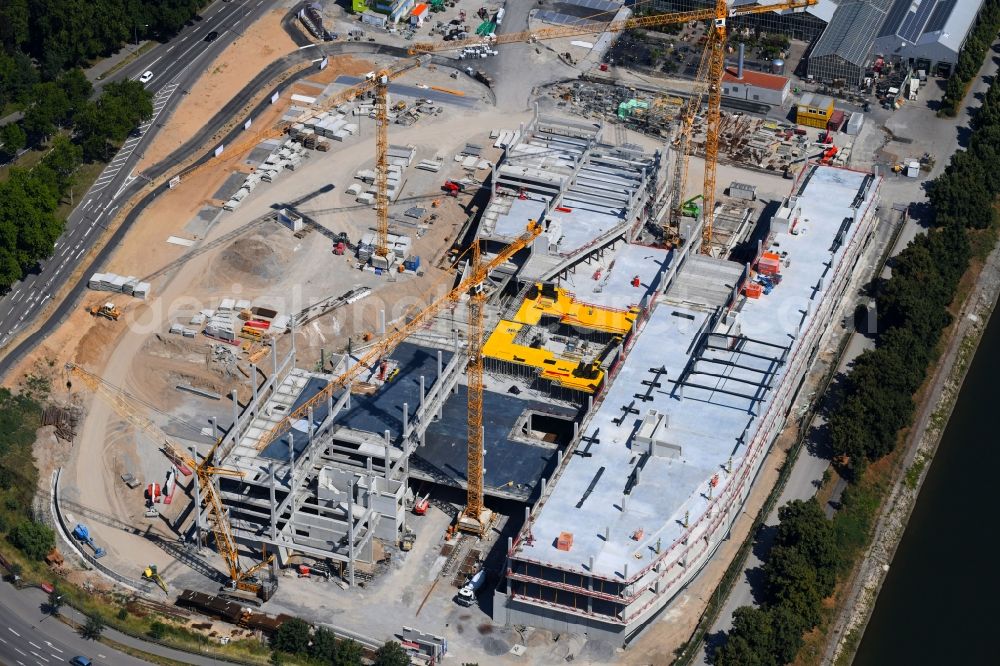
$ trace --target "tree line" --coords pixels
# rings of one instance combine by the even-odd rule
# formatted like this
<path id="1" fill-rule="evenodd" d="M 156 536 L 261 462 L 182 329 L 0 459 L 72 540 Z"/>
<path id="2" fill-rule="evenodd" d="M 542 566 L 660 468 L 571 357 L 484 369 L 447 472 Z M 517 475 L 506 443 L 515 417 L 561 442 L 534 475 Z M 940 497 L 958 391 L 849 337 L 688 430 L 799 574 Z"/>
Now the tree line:
<path id="1" fill-rule="evenodd" d="M 206 4 L 208 0 L 4 0 L 0 5 L 0 43 L 4 56 L 0 56 L 0 72 L 13 61 L 18 79 L 29 75 L 29 66 L 44 80 L 52 80 L 65 70 L 85 65 L 99 56 L 109 55 L 126 43 L 142 39 L 167 39 L 175 34 Z M 4 90 L 0 90 L 0 108 L 4 107 Z"/>
<path id="2" fill-rule="evenodd" d="M 310 658 L 314 663 L 334 666 L 361 666 L 363 662 L 363 647 L 358 643 L 350 639 L 338 640 L 333 631 L 323 627 L 312 628 L 307 622 L 298 618 L 292 618 L 281 625 L 270 642 L 273 649 L 272 663 L 282 663 L 282 654 Z M 376 666 L 408 666 L 411 662 L 408 654 L 401 644 L 395 641 L 388 641 L 375 652 L 371 661 Z"/>
<path id="3" fill-rule="evenodd" d="M 997 221 L 995 203 L 1000 187 L 1000 86 L 991 86 L 974 118 L 967 150 L 956 151 L 943 173 L 928 184 L 931 229 L 916 237 L 892 261 L 892 276 L 873 283 L 880 324 L 875 348 L 859 354 L 846 376 L 839 400 L 827 420 L 835 462 L 842 476 L 849 481 L 836 514 L 827 520 L 816 501 L 794 502 L 780 509 L 775 544 L 763 569 L 765 599 L 759 608 L 742 606 L 733 613 L 733 628 L 713 656 L 717 666 L 744 664 L 774 665 L 791 662 L 803 644 L 803 634 L 818 625 L 822 600 L 831 594 L 837 579 L 848 574 L 866 544 L 885 489 L 863 475 L 866 465 L 891 453 L 901 440 L 900 432 L 912 424 L 915 411 L 914 396 L 938 356 L 942 333 L 953 319 L 948 310 L 972 256 L 971 241 L 983 238 L 982 250 L 992 249 Z"/>
<path id="4" fill-rule="evenodd" d="M 30 169 L 14 167 L 0 184 L 0 291 L 5 291 L 37 266 L 39 261 L 51 255 L 55 242 L 63 231 L 65 221 L 57 213 L 60 203 L 73 186 L 77 170 L 84 161 L 105 160 L 138 124 L 152 115 L 151 95 L 135 81 L 125 81 L 108 84 L 95 102 L 88 99 L 90 85 L 78 70 L 79 76 L 70 72 L 59 82 L 38 84 L 40 100 L 31 107 L 20 122 L 0 128 L 0 139 L 8 145 L 24 145 L 29 137 L 47 141 L 46 152 L 39 163 Z M 61 132 L 61 128 L 74 126 L 72 131 Z"/>
<path id="5" fill-rule="evenodd" d="M 24 388 L 18 391 L 0 387 L 0 535 L 30 559 L 41 560 L 55 546 L 54 532 L 46 526 L 33 520 L 31 510 L 38 474 L 33 462 L 32 449 L 38 429 L 42 422 L 43 403 L 48 394 L 48 383 L 41 379 L 29 377 Z"/>
<path id="6" fill-rule="evenodd" d="M 955 116 L 971 81 L 977 74 L 992 43 L 1000 30 L 1000 0 L 985 0 L 976 25 L 971 32 L 959 55 L 959 59 L 951 76 L 947 82 L 941 105 L 940 115 Z"/>

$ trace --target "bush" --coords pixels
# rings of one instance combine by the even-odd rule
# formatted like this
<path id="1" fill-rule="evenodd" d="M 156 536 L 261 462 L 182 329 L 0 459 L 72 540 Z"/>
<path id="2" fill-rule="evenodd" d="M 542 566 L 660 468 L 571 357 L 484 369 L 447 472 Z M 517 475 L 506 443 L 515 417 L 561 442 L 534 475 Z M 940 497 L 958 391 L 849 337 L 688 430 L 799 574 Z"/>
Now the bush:
<path id="1" fill-rule="evenodd" d="M 42 560 L 54 548 L 55 540 L 53 531 L 45 525 L 26 519 L 14 527 L 7 536 L 9 541 L 31 559 Z"/>
<path id="2" fill-rule="evenodd" d="M 148 629 L 147 634 L 150 638 L 157 640 L 163 639 L 168 632 L 168 629 L 166 625 L 158 621 L 153 621 Z"/>
<path id="3" fill-rule="evenodd" d="M 309 646 L 310 638 L 310 625 L 299 618 L 292 618 L 281 625 L 274 635 L 271 642 L 273 649 L 292 654 L 301 654 L 306 652 Z"/>
<path id="4" fill-rule="evenodd" d="M 389 641 L 384 644 L 376 651 L 374 661 L 374 666 L 408 666 L 411 662 L 409 655 L 399 642 L 393 641 Z"/>

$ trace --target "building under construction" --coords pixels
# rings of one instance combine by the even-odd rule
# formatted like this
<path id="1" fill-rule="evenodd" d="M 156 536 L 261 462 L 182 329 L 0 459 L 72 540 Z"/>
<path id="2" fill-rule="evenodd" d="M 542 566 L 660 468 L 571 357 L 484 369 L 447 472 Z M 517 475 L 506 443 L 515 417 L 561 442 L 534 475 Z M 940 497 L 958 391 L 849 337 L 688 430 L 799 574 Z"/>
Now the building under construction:
<path id="1" fill-rule="evenodd" d="M 636 242 L 670 203 L 660 155 L 606 143 L 600 126 L 538 117 L 507 136 L 477 233 L 487 257 L 501 253 L 532 220 L 539 226 L 533 244 L 497 265 L 486 282 L 483 415 L 484 495 L 524 504 L 525 524 L 505 547 L 508 561 L 493 604 L 495 621 L 565 631 L 584 631 L 622 645 L 671 600 L 707 562 L 740 511 L 763 459 L 780 430 L 845 291 L 852 270 L 873 235 L 880 178 L 871 174 L 810 165 L 765 231 L 754 258 L 747 265 L 705 256 L 697 218 L 671 251 Z M 467 488 L 467 358 L 465 302 L 460 300 L 363 369 L 347 387 L 333 389 L 335 378 L 358 363 L 359 349 L 333 361 L 331 373 L 297 368 L 295 351 L 273 363 L 244 410 L 234 401 L 234 424 L 218 449 L 217 464 L 244 473 L 218 479 L 235 538 L 248 553 L 271 552 L 285 565 L 293 555 L 324 563 L 351 584 L 377 573 L 385 552 L 404 541 L 413 486 Z M 727 257 L 738 237 L 734 233 L 721 248 L 713 244 L 713 255 Z"/>
<path id="2" fill-rule="evenodd" d="M 753 262 L 743 265 L 698 255 L 694 242 L 670 254 L 665 272 L 592 402 L 564 459 L 531 509 L 519 534 L 507 544 L 506 578 L 496 590 L 493 607 L 495 621 L 575 632 L 624 645 L 673 599 L 707 563 L 740 512 L 768 450 L 785 425 L 794 400 L 841 303 L 854 268 L 873 236 L 881 180 L 877 175 L 811 164 L 772 220 Z"/>

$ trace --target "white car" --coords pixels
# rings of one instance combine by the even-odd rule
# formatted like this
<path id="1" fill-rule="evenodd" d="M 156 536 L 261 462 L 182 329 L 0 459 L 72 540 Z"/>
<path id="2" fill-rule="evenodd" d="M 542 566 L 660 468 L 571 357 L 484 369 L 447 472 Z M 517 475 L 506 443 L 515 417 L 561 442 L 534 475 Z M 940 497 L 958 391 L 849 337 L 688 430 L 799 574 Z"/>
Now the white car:
<path id="1" fill-rule="evenodd" d="M 149 82 L 154 76 L 153 71 L 147 70 L 138 78 L 139 82 L 144 84 Z"/>

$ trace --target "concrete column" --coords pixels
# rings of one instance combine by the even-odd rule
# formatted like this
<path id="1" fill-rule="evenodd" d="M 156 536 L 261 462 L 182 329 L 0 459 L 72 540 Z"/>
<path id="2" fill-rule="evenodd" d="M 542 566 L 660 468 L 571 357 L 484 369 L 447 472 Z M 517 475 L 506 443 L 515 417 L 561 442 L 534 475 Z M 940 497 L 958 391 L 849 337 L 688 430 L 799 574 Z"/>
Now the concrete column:
<path id="1" fill-rule="evenodd" d="M 231 393 L 234 434 L 234 444 L 238 439 L 240 434 L 238 430 L 234 430 L 238 421 L 239 411 L 238 395 L 236 390 L 232 390 Z"/>
<path id="2" fill-rule="evenodd" d="M 193 474 L 193 480 L 192 485 L 194 492 L 194 507 L 196 535 L 196 543 L 199 550 L 203 544 L 201 518 L 200 481 L 196 470 L 192 470 Z M 197 461 L 195 446 L 190 446 L 189 450 L 193 461 Z"/>
<path id="3" fill-rule="evenodd" d="M 366 459 L 366 468 L 369 473 L 373 473 L 373 463 L 372 459 L 369 455 Z"/>
<path id="4" fill-rule="evenodd" d="M 513 549 L 513 538 L 508 536 L 507 551 L 508 556 L 506 560 L 505 573 L 504 571 L 506 582 L 506 594 L 509 598 L 512 594 L 511 585 L 511 581 L 509 576 L 506 576 L 506 569 L 510 569 L 510 563 L 509 556 Z"/>
<path id="5" fill-rule="evenodd" d="M 590 394 L 587 397 L 587 413 L 588 413 L 592 412 L 593 408 L 593 396 L 594 395 Z"/>
<path id="6" fill-rule="evenodd" d="M 385 460 L 384 464 L 385 478 L 388 479 L 390 475 L 391 464 L 390 461 L 391 441 L 390 436 L 390 432 L 387 428 L 384 432 Z"/>
<path id="7" fill-rule="evenodd" d="M 218 439 L 218 432 L 216 418 L 214 417 L 209 417 L 210 427 L 212 432 L 211 437 L 214 441 Z"/>
<path id="8" fill-rule="evenodd" d="M 422 411 L 424 407 L 425 401 L 425 379 L 424 375 L 419 375 L 419 397 L 420 395 L 419 404 L 420 410 Z"/>
<path id="9" fill-rule="evenodd" d="M 346 401 L 345 399 L 344 409 L 350 409 L 351 407 L 351 397 L 350 386 L 346 387 Z"/>
<path id="10" fill-rule="evenodd" d="M 540 496 L 544 497 L 546 490 L 546 481 L 545 477 L 541 477 L 540 484 Z"/>
<path id="11" fill-rule="evenodd" d="M 294 442 L 294 436 L 292 432 L 288 432 L 288 439 L 289 465 L 289 471 L 290 507 L 290 512 L 288 524 L 291 533 L 293 531 L 293 518 L 296 510 L 294 498 L 295 488 Z"/>
<path id="12" fill-rule="evenodd" d="M 270 344 L 271 348 L 272 366 L 273 366 L 272 377 L 275 383 L 277 382 L 278 369 L 277 348 L 276 341 L 272 339 Z"/>
<path id="13" fill-rule="evenodd" d="M 580 423 L 577 421 L 573 421 L 573 442 L 578 441 L 579 437 L 579 433 Z"/>
<path id="14" fill-rule="evenodd" d="M 444 388 L 443 390 L 443 359 L 442 352 L 439 348 L 437 351 L 437 374 L 435 380 L 435 388 L 437 392 L 438 402 L 438 408 L 436 416 L 437 421 L 443 418 Z"/>
<path id="15" fill-rule="evenodd" d="M 333 413 L 333 404 L 334 406 L 333 394 L 331 391 L 327 396 L 327 402 L 326 400 L 328 419 Z M 349 389 L 348 392 L 349 395 Z"/>
<path id="16" fill-rule="evenodd" d="M 307 414 L 308 422 L 307 426 L 308 440 L 308 448 L 311 450 L 314 437 L 315 426 L 314 425 L 314 412 L 313 407 L 310 406 L 307 410 Z"/>
<path id="17" fill-rule="evenodd" d="M 276 488 L 275 483 L 274 462 L 268 464 L 269 484 L 270 510 L 270 535 L 271 539 L 277 539 L 277 534 L 275 507 L 277 506 L 276 499 Z"/>
<path id="18" fill-rule="evenodd" d="M 378 315 L 378 328 L 380 337 L 384 337 L 386 332 L 386 318 L 384 309 L 380 309 Z"/>
<path id="19" fill-rule="evenodd" d="M 259 413 L 259 396 L 258 391 L 257 368 L 255 364 L 250 364 L 250 380 L 253 398 L 253 404 L 252 413 L 256 415 Z"/>
<path id="20" fill-rule="evenodd" d="M 563 453 L 562 449 L 557 449 L 557 467 L 561 466 L 563 458 Z"/>
<path id="21" fill-rule="evenodd" d="M 348 564 L 348 584 L 353 587 L 355 584 L 355 564 L 354 541 L 354 528 L 353 507 L 354 501 L 353 499 L 355 484 L 353 477 L 348 484 L 348 510 L 347 514 L 348 532 L 349 559 Z"/>
<path id="22" fill-rule="evenodd" d="M 402 409 L 402 436 L 404 440 L 409 437 L 410 430 L 409 421 L 409 416 L 408 403 L 404 401 Z"/>
<path id="23" fill-rule="evenodd" d="M 426 444 L 426 430 L 424 430 L 420 435 L 420 444 L 419 442 L 420 447 L 424 447 Z"/>

